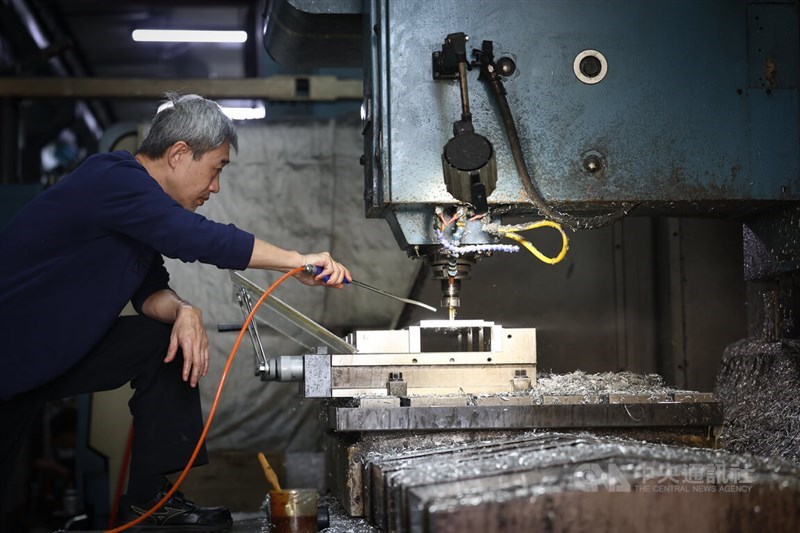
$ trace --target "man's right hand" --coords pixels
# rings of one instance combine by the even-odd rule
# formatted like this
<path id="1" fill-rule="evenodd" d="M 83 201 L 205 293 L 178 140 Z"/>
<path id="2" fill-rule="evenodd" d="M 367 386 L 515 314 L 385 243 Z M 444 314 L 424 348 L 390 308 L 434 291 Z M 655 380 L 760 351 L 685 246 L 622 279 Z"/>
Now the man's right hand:
<path id="1" fill-rule="evenodd" d="M 328 252 L 319 252 L 303 256 L 303 261 L 304 265 L 314 265 L 322 268 L 322 271 L 316 275 L 309 274 L 304 272 L 295 276 L 304 284 L 312 286 L 319 285 L 337 288 L 344 288 L 344 280 L 352 281 L 352 277 L 348 269 L 343 265 L 335 261 Z M 327 281 L 323 281 L 327 278 Z"/>

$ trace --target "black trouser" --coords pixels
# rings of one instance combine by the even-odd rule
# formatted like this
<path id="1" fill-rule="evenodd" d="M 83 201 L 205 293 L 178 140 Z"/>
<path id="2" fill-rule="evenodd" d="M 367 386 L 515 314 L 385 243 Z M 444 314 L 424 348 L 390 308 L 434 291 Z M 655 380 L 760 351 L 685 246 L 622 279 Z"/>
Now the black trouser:
<path id="1" fill-rule="evenodd" d="M 101 341 L 78 363 L 63 375 L 49 383 L 32 391 L 18 395 L 7 401 L 0 401 L 0 511 L 6 498 L 6 487 L 13 472 L 15 459 L 33 418 L 46 401 L 68 397 L 90 392 L 115 389 L 130 381 L 134 392 L 129 404 L 134 423 L 134 433 L 130 467 L 131 475 L 153 475 L 170 473 L 183 469 L 191 454 L 202 431 L 203 422 L 198 388 L 193 388 L 181 378 L 183 361 L 180 355 L 167 365 L 163 361 L 167 352 L 171 326 L 140 316 L 130 316 L 119 318 Z M 195 464 L 206 464 L 207 458 L 204 446 Z"/>

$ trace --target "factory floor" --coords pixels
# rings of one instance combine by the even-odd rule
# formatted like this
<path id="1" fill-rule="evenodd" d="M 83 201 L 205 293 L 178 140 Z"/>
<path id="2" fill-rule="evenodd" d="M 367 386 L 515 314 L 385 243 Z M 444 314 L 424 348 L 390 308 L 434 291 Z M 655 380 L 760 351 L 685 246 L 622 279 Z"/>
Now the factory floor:
<path id="1" fill-rule="evenodd" d="M 210 451 L 208 464 L 192 470 L 179 489 L 191 500 L 200 506 L 225 506 L 233 512 L 246 513 L 254 513 L 262 509 L 267 493 L 270 489 L 256 457 L 256 452 L 226 451 Z M 280 480 L 285 479 L 284 460 L 282 456 L 267 452 L 267 457 L 278 473 Z"/>
<path id="2" fill-rule="evenodd" d="M 265 505 L 269 488 L 254 453 L 237 451 L 211 451 L 209 464 L 193 470 L 182 485 L 181 489 L 189 499 L 202 506 L 223 505 L 231 509 L 234 522 L 231 532 L 240 533 L 268 533 L 270 530 L 265 510 Z M 330 527 L 323 530 L 327 533 L 370 533 L 380 531 L 368 525 L 363 519 L 350 518 L 332 496 L 326 494 L 326 490 L 319 490 L 319 505 L 327 507 L 330 517 Z M 303 480 L 291 467 L 295 460 L 292 455 L 267 453 L 281 480 L 289 480 L 295 486 L 313 486 L 312 479 Z M 165 527 L 164 532 L 168 533 L 170 529 Z M 301 454 L 300 458 L 307 458 Z M 65 530 L 56 530 L 60 533 Z"/>
<path id="3" fill-rule="evenodd" d="M 323 498 L 320 503 L 327 504 L 330 512 L 330 526 L 320 531 L 327 533 L 371 533 L 381 531 L 370 526 L 363 519 L 355 519 L 347 517 L 342 509 L 331 502 L 327 498 Z M 233 512 L 232 516 L 234 521 L 231 533 L 270 533 L 270 528 L 266 516 L 261 512 Z M 169 533 L 171 528 L 164 528 L 164 533 Z M 63 529 L 54 533 L 67 533 Z M 88 531 L 83 533 L 103 533 L 100 531 L 92 532 Z M 148 532 L 153 533 L 154 529 L 148 529 Z"/>
<path id="4" fill-rule="evenodd" d="M 236 533 L 268 533 L 270 529 L 264 509 L 269 487 L 253 452 L 231 451 L 211 451 L 209 464 L 193 470 L 180 489 L 198 505 L 222 505 L 231 509 L 234 522 L 232 531 Z M 312 486 L 319 482 L 310 474 L 297 467 L 298 460 L 314 464 L 314 458 L 306 454 L 266 453 L 267 457 L 280 478 L 293 486 Z M 324 489 L 319 491 L 319 504 L 328 508 L 330 516 L 330 527 L 323 530 L 327 533 L 370 533 L 380 531 L 368 525 L 363 519 L 350 518 L 332 496 L 326 495 Z"/>
<path id="5" fill-rule="evenodd" d="M 234 520 L 233 532 L 240 533 L 270 532 L 264 509 L 267 493 L 270 488 L 253 452 L 229 451 L 211 451 L 209 464 L 194 470 L 181 488 L 198 505 L 224 505 L 231 509 Z M 293 487 L 318 485 L 320 495 L 319 504 L 328 508 L 331 517 L 330 527 L 324 530 L 328 533 L 370 533 L 378 530 L 368 525 L 364 520 L 350 518 L 331 496 L 326 494 L 318 479 L 314 479 L 314 473 L 298 468 L 297 462 L 315 463 L 315 458 L 308 454 L 287 454 L 266 452 L 267 457 L 281 480 Z"/>
<path id="6" fill-rule="evenodd" d="M 363 519 L 355 519 L 346 516 L 341 508 L 334 504 L 328 502 L 328 498 L 324 498 L 320 501 L 329 508 L 330 516 L 330 525 L 328 528 L 321 530 L 325 533 L 376 533 L 380 531 L 366 523 Z M 263 513 L 233 513 L 234 523 L 231 533 L 269 533 L 270 530 L 266 518 Z"/>
<path id="7" fill-rule="evenodd" d="M 233 533 L 247 533 L 262 532 L 266 533 L 270 531 L 267 521 L 263 513 L 233 513 L 234 523 L 232 530 Z"/>

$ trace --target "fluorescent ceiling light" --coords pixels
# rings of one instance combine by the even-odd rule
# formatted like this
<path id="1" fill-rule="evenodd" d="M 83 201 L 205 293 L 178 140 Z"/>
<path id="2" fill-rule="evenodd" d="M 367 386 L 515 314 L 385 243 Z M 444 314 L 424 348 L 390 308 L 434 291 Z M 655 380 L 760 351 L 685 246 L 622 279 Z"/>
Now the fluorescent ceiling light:
<path id="1" fill-rule="evenodd" d="M 34 41 L 40 49 L 44 49 L 48 47 L 50 43 L 43 33 L 33 14 L 24 0 L 11 0 L 17 10 L 17 14 L 25 25 Z"/>
<path id="2" fill-rule="evenodd" d="M 139 42 L 187 42 L 210 43 L 243 43 L 247 41 L 247 33 L 243 31 L 194 30 L 141 29 L 137 29 L 132 32 L 133 40 Z"/>
<path id="3" fill-rule="evenodd" d="M 263 105 L 255 107 L 229 107 L 221 106 L 222 111 L 229 117 L 234 120 L 244 120 L 263 119 L 266 115 L 265 107 Z"/>

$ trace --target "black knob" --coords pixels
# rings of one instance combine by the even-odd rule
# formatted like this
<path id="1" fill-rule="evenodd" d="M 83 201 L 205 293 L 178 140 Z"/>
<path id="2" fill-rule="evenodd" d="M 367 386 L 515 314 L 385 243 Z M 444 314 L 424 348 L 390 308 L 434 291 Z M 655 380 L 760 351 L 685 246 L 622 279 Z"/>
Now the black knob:
<path id="1" fill-rule="evenodd" d="M 514 61 L 509 57 L 502 57 L 497 61 L 496 65 L 499 73 L 504 76 L 509 76 L 513 74 L 516 70 L 516 65 Z"/>
<path id="2" fill-rule="evenodd" d="M 590 78 L 594 78 L 600 74 L 602 70 L 602 65 L 600 59 L 593 55 L 589 55 L 581 59 L 579 67 L 581 73 Z"/>

